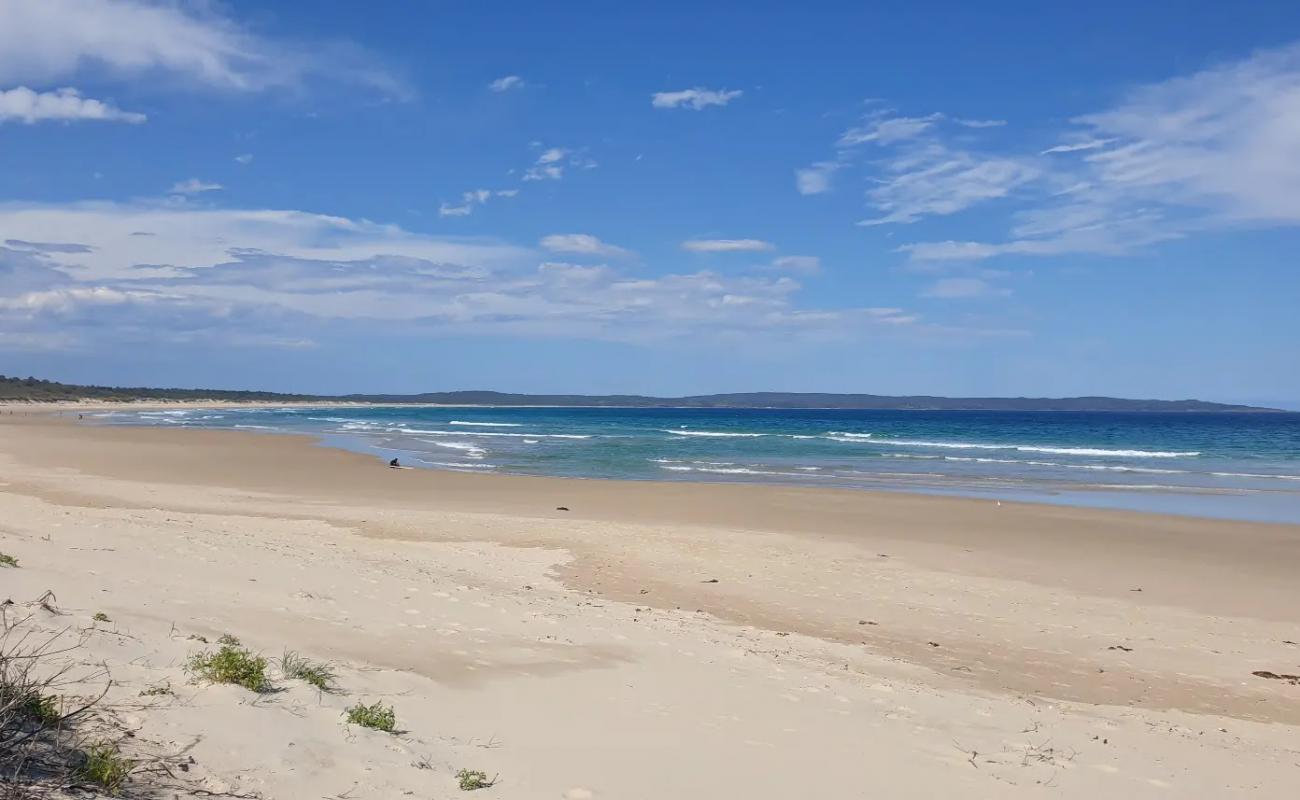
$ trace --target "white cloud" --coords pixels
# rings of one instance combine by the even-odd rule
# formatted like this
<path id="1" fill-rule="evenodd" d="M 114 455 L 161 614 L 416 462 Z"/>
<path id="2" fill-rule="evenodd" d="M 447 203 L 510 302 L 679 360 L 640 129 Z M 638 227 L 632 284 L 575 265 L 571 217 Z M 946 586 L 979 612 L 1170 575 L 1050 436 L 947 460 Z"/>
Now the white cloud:
<path id="1" fill-rule="evenodd" d="M 957 124 L 965 127 L 977 129 L 988 128 L 1001 127 L 1007 124 L 1005 120 L 991 119 L 971 119 L 953 118 L 952 121 Z"/>
<path id="2" fill-rule="evenodd" d="M 17 281 L 0 292 L 0 342 L 50 343 L 54 333 L 70 333 L 84 347 L 111 347 L 125 340 L 239 341 L 260 346 L 305 346 L 331 330 L 335 336 L 373 330 L 378 319 L 392 335 L 559 336 L 618 341 L 710 336 L 847 336 L 913 324 L 917 317 L 898 309 L 801 307 L 799 283 L 786 276 L 728 276 L 708 271 L 631 276 L 606 266 L 582 266 L 541 260 L 535 251 L 495 241 L 431 237 L 392 226 L 298 211 L 201 209 L 184 206 L 84 203 L 60 206 L 0 205 L 0 228 L 26 249 L 0 248 L 0 279 Z M 573 236 L 565 244 L 590 251 L 610 246 Z"/>
<path id="3" fill-rule="evenodd" d="M 1123 214 L 1118 205 L 1090 202 L 1021 212 L 1016 217 L 1022 221 L 1011 228 L 1013 239 L 1003 242 L 949 241 L 925 242 L 902 245 L 898 250 L 907 253 L 913 262 L 943 262 L 976 261 L 1007 255 L 1030 256 L 1055 256 L 1076 253 L 1107 255 L 1121 255 L 1145 246 L 1184 237 L 1185 232 L 1154 209 L 1138 210 Z"/>
<path id="4" fill-rule="evenodd" d="M 1046 170 L 1035 183 L 1035 204 L 1013 213 L 1008 240 L 1000 242 L 948 241 L 914 243 L 901 248 L 917 261 L 970 261 L 1006 255 L 1121 254 L 1202 231 L 1245 226 L 1292 226 L 1300 224 L 1300 42 L 1180 77 L 1132 89 L 1112 108 L 1078 117 L 1058 145 L 1044 150 L 1038 168 Z"/>
<path id="5" fill-rule="evenodd" d="M 255 159 L 252 153 L 245 153 L 235 157 L 234 160 L 241 165 L 245 166 L 251 163 Z"/>
<path id="6" fill-rule="evenodd" d="M 909 139 L 915 138 L 931 128 L 945 116 L 939 112 L 923 117 L 890 117 L 877 113 L 869 116 L 863 125 L 855 127 L 843 133 L 837 142 L 838 146 L 843 148 L 868 143 L 886 145 Z"/>
<path id="7" fill-rule="evenodd" d="M 537 164 L 550 164 L 558 162 L 563 159 L 567 152 L 564 148 L 553 147 L 544 151 L 537 159 Z"/>
<path id="8" fill-rule="evenodd" d="M 520 76 L 514 75 L 509 75 L 494 80 L 488 84 L 490 90 L 496 92 L 506 92 L 512 90 L 521 89 L 525 87 L 525 82 Z"/>
<path id="9" fill-rule="evenodd" d="M 568 152 L 565 148 L 552 147 L 545 150 L 539 155 L 533 166 L 524 173 L 522 180 L 527 181 L 552 180 L 560 180 L 563 176 L 563 165 L 560 163 Z"/>
<path id="10" fill-rule="evenodd" d="M 794 272 L 815 273 L 821 270 L 821 260 L 818 256 L 795 255 L 777 257 L 772 263 L 773 268 Z"/>
<path id="11" fill-rule="evenodd" d="M 1134 89 L 1118 106 L 1077 119 L 1087 136 L 1115 140 L 1110 147 L 1085 157 L 1097 181 L 1137 193 L 1149 200 L 1204 209 L 1222 221 L 1300 224 L 1300 42 L 1186 76 Z"/>
<path id="12" fill-rule="evenodd" d="M 1113 142 L 1113 139 L 1098 139 L 1086 138 L 1076 140 L 1051 147 L 1041 151 L 1041 155 L 1069 153 L 1098 149 L 1106 146 Z"/>
<path id="13" fill-rule="evenodd" d="M 554 234 L 543 237 L 539 243 L 542 247 L 552 252 L 606 256 L 621 256 L 629 254 L 627 250 L 604 242 L 591 234 Z"/>
<path id="14" fill-rule="evenodd" d="M 809 195 L 823 193 L 830 190 L 832 177 L 843 165 L 837 162 L 817 162 L 809 167 L 796 170 L 796 188 L 801 195 Z"/>
<path id="15" fill-rule="evenodd" d="M 25 83 L 43 85 L 85 74 L 123 76 L 153 74 L 225 90 L 247 91 L 296 86 L 313 76 L 360 85 L 394 95 L 405 94 L 403 85 L 354 47 L 317 42 L 306 44 L 260 37 L 222 15 L 213 3 L 152 2 L 139 0 L 0 0 L 0 85 Z"/>
<path id="16" fill-rule="evenodd" d="M 977 278 L 962 278 L 947 278 L 936 281 L 923 291 L 923 296 L 937 298 L 951 299 L 964 298 L 977 298 L 1010 295 L 1010 290 L 994 287 L 985 280 Z"/>
<path id="17" fill-rule="evenodd" d="M 170 193 L 177 194 L 197 194 L 212 191 L 220 190 L 224 188 L 221 184 L 209 182 L 204 182 L 197 178 L 191 178 L 186 180 L 175 183 L 170 189 Z"/>
<path id="18" fill-rule="evenodd" d="M 476 207 L 486 204 L 493 197 L 515 197 L 518 193 L 518 189 L 492 190 L 479 188 L 462 193 L 461 205 L 452 205 L 445 202 L 440 205 L 439 216 L 469 216 Z"/>
<path id="19" fill-rule="evenodd" d="M 592 169 L 598 166 L 597 162 L 587 156 L 582 152 L 560 147 L 550 147 L 542 150 L 532 166 L 527 169 L 522 177 L 522 181 L 560 180 L 563 176 L 566 166 L 582 169 Z M 534 147 L 540 147 L 540 144 L 535 142 Z"/>
<path id="20" fill-rule="evenodd" d="M 0 123 L 9 120 L 15 120 L 30 124 L 40 121 L 117 121 L 136 124 L 146 121 L 146 114 L 124 111 L 97 99 L 83 97 L 76 88 L 62 88 L 54 91 L 38 93 L 26 87 L 18 87 L 10 90 L 0 90 Z"/>
<path id="21" fill-rule="evenodd" d="M 681 246 L 684 250 L 695 252 L 750 252 L 771 250 L 775 247 L 770 242 L 754 239 L 726 239 L 700 240 L 684 241 Z"/>
<path id="22" fill-rule="evenodd" d="M 979 155 L 964 151 L 953 151 L 940 144 L 932 144 L 903 154 L 885 163 L 891 174 L 867 192 L 868 202 L 883 214 L 859 223 L 866 226 L 893 223 L 912 223 L 925 216 L 953 214 L 985 201 L 1004 197 L 1018 188 L 1040 177 L 1040 169 L 1028 161 L 1011 158 Z"/>
<path id="23" fill-rule="evenodd" d="M 699 87 L 678 91 L 658 92 L 652 95 L 652 104 L 654 108 L 668 109 L 686 107 L 696 110 L 701 110 L 710 106 L 725 106 L 733 100 L 742 96 L 744 91 L 738 90 L 713 90 Z"/>
<path id="24" fill-rule="evenodd" d="M 175 275 L 177 269 L 196 268 L 228 261 L 232 250 L 237 248 L 308 260 L 362 260 L 379 254 L 425 260 L 436 263 L 517 264 L 531 256 L 527 249 L 418 235 L 393 226 L 299 211 L 259 209 L 203 209 L 168 205 L 87 203 L 54 206 L 0 203 L 0 230 L 17 241 L 54 243 L 77 243 L 93 249 L 94 259 L 72 252 L 47 253 L 52 264 L 73 267 L 90 279 L 117 279 Z"/>

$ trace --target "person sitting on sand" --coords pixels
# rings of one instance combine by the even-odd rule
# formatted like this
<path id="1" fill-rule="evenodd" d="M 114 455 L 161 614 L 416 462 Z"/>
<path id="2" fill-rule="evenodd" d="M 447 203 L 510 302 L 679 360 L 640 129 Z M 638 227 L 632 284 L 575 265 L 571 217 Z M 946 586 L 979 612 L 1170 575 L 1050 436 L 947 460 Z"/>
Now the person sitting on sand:
<path id="1" fill-rule="evenodd" d="M 393 458 L 389 463 L 390 468 L 400 468 L 400 464 L 398 458 Z"/>

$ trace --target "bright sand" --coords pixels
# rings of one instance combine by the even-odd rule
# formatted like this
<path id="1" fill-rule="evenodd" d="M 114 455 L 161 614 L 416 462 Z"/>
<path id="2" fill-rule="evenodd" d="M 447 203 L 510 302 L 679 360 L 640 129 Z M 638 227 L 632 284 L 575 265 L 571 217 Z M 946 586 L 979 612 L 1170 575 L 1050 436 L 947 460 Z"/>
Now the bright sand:
<path id="1" fill-rule="evenodd" d="M 1300 528 L 915 495 L 757 486 L 564 480 L 388 469 L 373 459 L 293 437 L 209 431 L 87 426 L 24 410 L 0 413 L 0 551 L 19 558 L 20 569 L 0 569 L 0 594 L 22 603 L 52 589 L 65 616 L 36 612 L 45 628 L 91 628 L 92 613 L 110 616 L 88 633 L 84 659 L 105 662 L 115 682 L 107 700 L 122 705 L 140 751 L 194 757 L 188 777 L 207 789 L 285 798 L 460 797 L 452 774 L 462 766 L 501 776 L 488 798 L 671 798 L 1294 797 L 1300 783 L 1300 686 L 1251 674 L 1300 671 Z M 181 667 L 187 655 L 225 631 L 272 657 L 287 648 L 336 665 L 341 693 L 322 695 L 292 680 L 272 695 L 190 682 Z M 345 726 L 343 708 L 378 699 L 396 706 L 399 736 Z M 169 681 L 176 695 L 141 699 L 140 689 Z"/>

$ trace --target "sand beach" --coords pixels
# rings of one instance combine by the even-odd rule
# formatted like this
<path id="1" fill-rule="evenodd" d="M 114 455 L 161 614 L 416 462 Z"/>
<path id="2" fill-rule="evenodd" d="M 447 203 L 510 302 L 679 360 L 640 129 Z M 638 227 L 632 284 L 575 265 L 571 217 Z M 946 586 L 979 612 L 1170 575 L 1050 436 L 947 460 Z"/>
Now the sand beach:
<path id="1" fill-rule="evenodd" d="M 0 594 L 28 613 L 32 627 L 77 637 L 86 694 L 103 688 L 138 757 L 185 765 L 175 796 L 217 792 L 272 798 L 462 797 L 455 772 L 480 769 L 498 782 L 476 795 L 507 798 L 1288 797 L 1300 779 L 1300 684 L 1273 675 L 1300 674 L 1300 527 L 970 499 L 832 489 L 560 479 L 389 469 L 373 457 L 322 447 L 307 436 L 77 424 L 75 411 L 17 406 L 0 415 L 0 549 L 19 565 L 0 569 Z M 287 649 L 333 665 L 336 691 L 323 693 L 270 669 L 276 691 L 264 694 L 196 680 L 184 663 L 226 633 L 273 660 Z M 397 733 L 374 732 L 344 722 L 346 707 L 376 700 L 395 709 Z M 49 609 L 31 603 L 49 590 Z"/>

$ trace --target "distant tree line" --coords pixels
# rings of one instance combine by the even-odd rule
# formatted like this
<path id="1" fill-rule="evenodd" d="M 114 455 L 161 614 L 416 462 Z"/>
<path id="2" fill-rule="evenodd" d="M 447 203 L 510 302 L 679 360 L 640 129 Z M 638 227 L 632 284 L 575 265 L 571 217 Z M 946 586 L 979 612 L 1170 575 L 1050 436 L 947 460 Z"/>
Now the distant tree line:
<path id="1" fill-rule="evenodd" d="M 271 392 L 167 388 L 113 387 L 66 384 L 32 377 L 23 378 L 0 375 L 0 401 L 18 401 L 41 402 L 86 400 L 121 401 L 170 400 L 272 401 L 295 401 L 325 399 L 317 396 L 275 393 Z"/>
<path id="2" fill-rule="evenodd" d="M 1096 411 L 1198 412 L 1269 411 L 1274 410 L 1193 400 L 1147 400 L 1100 397 L 1046 398 L 955 398 L 932 396 L 891 396 L 858 394 L 794 393 L 765 392 L 668 397 L 632 395 L 547 395 L 517 394 L 488 391 L 460 391 L 414 394 L 357 394 L 336 396 L 229 390 L 87 386 L 38 379 L 0 376 L 0 401 L 68 401 L 85 400 L 122 401 L 171 400 L 175 401 L 284 402 L 333 401 L 383 403 L 419 403 L 452 405 L 671 408 L 732 408 L 987 411 Z"/>

